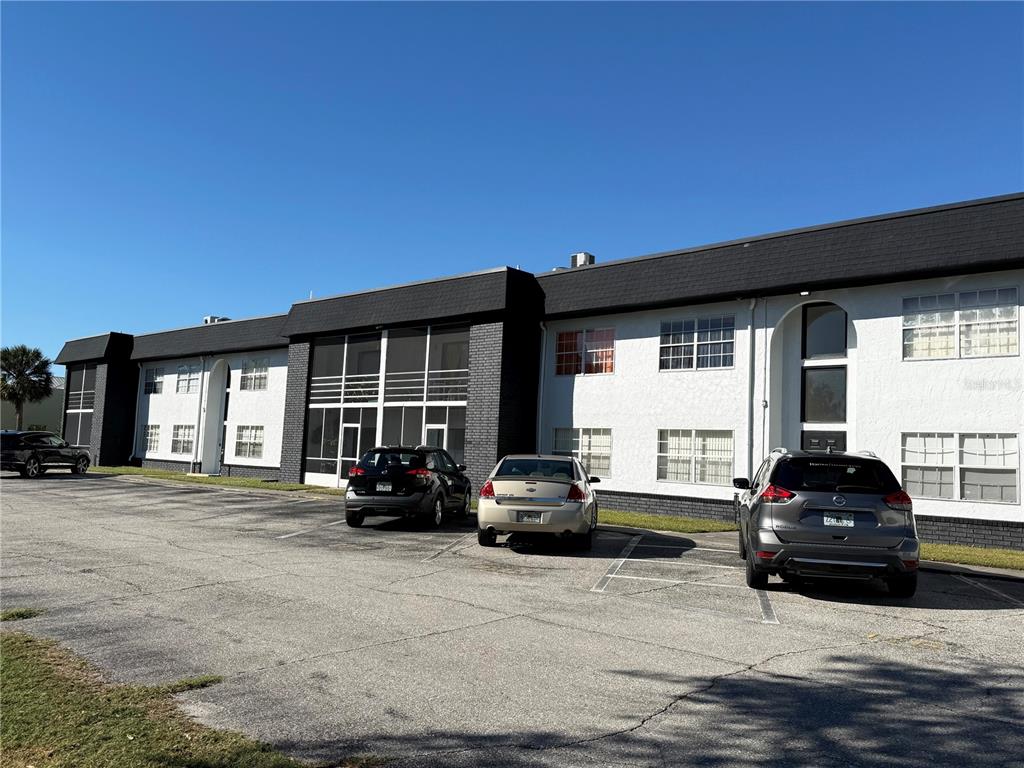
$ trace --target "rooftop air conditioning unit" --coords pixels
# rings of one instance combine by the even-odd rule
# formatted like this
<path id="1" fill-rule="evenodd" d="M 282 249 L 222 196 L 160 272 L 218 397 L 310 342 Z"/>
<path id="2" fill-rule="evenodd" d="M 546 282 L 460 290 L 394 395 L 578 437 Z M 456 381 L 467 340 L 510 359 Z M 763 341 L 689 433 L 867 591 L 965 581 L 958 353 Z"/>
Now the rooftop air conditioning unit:
<path id="1" fill-rule="evenodd" d="M 208 315 L 203 317 L 203 325 L 209 325 L 214 324 L 230 320 L 230 318 L 222 316 L 212 315 Z"/>
<path id="2" fill-rule="evenodd" d="M 594 255 L 587 252 L 580 252 L 572 254 L 571 258 L 570 267 L 575 268 L 583 266 L 593 265 L 595 263 L 595 259 Z"/>

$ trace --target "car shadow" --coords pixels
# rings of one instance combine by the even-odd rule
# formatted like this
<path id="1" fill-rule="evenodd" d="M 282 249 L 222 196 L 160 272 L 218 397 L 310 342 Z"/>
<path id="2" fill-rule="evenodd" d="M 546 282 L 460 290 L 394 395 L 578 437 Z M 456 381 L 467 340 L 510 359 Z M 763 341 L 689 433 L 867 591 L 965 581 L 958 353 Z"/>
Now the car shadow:
<path id="1" fill-rule="evenodd" d="M 0 474 L 0 481 L 4 482 L 11 481 L 38 482 L 57 481 L 71 481 L 75 482 L 90 481 L 106 481 L 116 476 L 112 475 L 91 473 L 80 475 L 73 473 L 68 468 L 48 469 L 38 477 L 34 478 L 23 477 L 16 471 L 5 471 Z"/>

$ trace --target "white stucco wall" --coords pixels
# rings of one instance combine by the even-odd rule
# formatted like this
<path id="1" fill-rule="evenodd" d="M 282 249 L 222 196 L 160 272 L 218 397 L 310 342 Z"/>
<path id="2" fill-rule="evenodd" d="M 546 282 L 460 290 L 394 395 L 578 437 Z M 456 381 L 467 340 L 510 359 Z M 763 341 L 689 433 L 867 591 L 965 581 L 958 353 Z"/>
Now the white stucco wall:
<path id="1" fill-rule="evenodd" d="M 204 424 L 208 407 L 218 410 L 223 389 L 211 394 L 210 383 L 212 370 L 217 361 L 223 359 L 231 368 L 231 391 L 227 422 L 224 457 L 225 464 L 261 467 L 276 467 L 280 465 L 287 372 L 287 349 L 275 349 L 195 358 L 181 358 L 143 363 L 140 373 L 136 442 L 136 458 L 178 461 L 190 461 L 192 457 L 170 452 L 174 424 L 199 424 L 196 434 L 198 459 L 202 462 L 205 439 Z M 238 425 L 264 427 L 263 458 L 235 457 L 236 429 Z M 239 381 L 243 364 L 247 359 L 268 359 L 267 390 L 239 390 Z M 206 368 L 202 374 L 202 407 L 199 394 L 176 394 L 177 367 L 184 364 L 196 364 Z M 163 391 L 159 394 L 144 394 L 145 371 L 150 368 L 162 368 L 164 372 Z M 158 451 L 146 451 L 144 429 L 147 424 L 160 425 L 160 446 Z"/>
<path id="2" fill-rule="evenodd" d="M 1024 270 L 926 280 L 761 299 L 754 311 L 754 365 L 749 366 L 749 302 L 739 301 L 617 315 L 598 316 L 548 323 L 543 364 L 542 400 L 538 422 L 540 450 L 550 452 L 555 427 L 603 427 L 613 429 L 612 472 L 601 489 L 713 498 L 732 498 L 733 488 L 656 481 L 657 430 L 667 428 L 726 429 L 734 433 L 734 475 L 749 475 L 748 444 L 753 448 L 753 468 L 773 446 L 800 447 L 800 305 L 830 300 L 847 311 L 849 320 L 847 450 L 872 450 L 885 460 L 896 475 L 901 475 L 901 432 L 998 432 L 1024 436 L 1024 359 L 1020 356 L 904 362 L 902 350 L 902 298 L 913 296 L 991 288 L 1018 287 L 1018 301 L 1024 296 Z M 736 315 L 735 368 L 728 370 L 658 371 L 660 322 L 725 313 Z M 555 376 L 555 341 L 558 330 L 615 327 L 615 373 L 606 375 Z M 915 511 L 924 514 L 998 520 L 1024 520 L 1022 504 L 916 499 Z M 753 379 L 753 421 L 748 420 L 748 389 Z M 1021 475 L 1018 450 L 1018 501 Z"/>

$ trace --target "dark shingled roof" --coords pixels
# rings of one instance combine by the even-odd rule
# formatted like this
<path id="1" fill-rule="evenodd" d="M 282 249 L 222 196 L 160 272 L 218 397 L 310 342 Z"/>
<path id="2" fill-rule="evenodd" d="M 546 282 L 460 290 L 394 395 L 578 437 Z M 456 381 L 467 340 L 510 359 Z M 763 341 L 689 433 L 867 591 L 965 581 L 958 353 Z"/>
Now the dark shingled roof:
<path id="1" fill-rule="evenodd" d="M 125 334 L 106 333 L 100 335 L 71 340 L 66 342 L 54 362 L 58 364 L 64 364 L 97 360 L 105 358 L 113 336 L 125 336 Z"/>
<path id="2" fill-rule="evenodd" d="M 797 292 L 971 272 L 980 272 L 1024 267 L 1024 193 L 850 221 L 679 251 L 536 275 L 545 296 L 545 316 L 556 317 Z"/>
<path id="3" fill-rule="evenodd" d="M 264 349 L 287 346 L 287 339 L 281 335 L 281 327 L 286 315 L 276 315 L 268 317 L 228 321 L 136 336 L 131 360 L 138 360 L 185 357 L 257 349 Z"/>
<path id="4" fill-rule="evenodd" d="M 538 293 L 532 274 L 503 266 L 493 270 L 301 302 L 293 305 L 281 332 L 288 336 L 293 336 L 414 323 L 422 323 L 460 319 L 503 311 L 513 302 L 534 301 Z"/>

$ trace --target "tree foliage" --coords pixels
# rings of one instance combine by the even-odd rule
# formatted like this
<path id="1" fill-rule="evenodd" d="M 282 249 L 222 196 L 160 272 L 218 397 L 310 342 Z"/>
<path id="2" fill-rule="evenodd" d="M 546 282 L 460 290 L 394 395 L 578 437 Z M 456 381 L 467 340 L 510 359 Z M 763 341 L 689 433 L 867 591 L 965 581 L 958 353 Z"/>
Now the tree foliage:
<path id="1" fill-rule="evenodd" d="M 25 344 L 1 348 L 0 353 L 0 397 L 14 405 L 17 419 L 17 428 L 21 430 L 23 422 L 23 407 L 26 402 L 36 402 L 50 396 L 53 388 L 53 376 L 51 370 L 51 361 L 37 348 L 29 348 Z"/>

